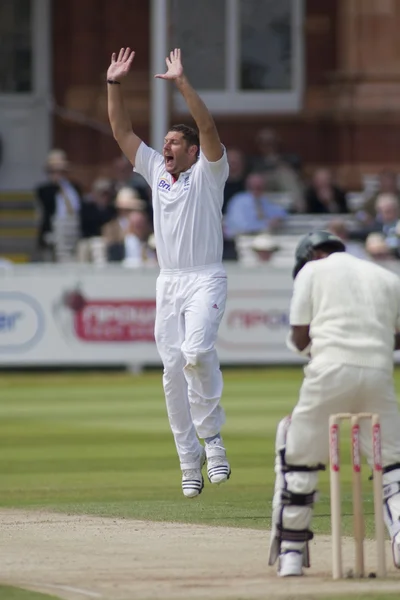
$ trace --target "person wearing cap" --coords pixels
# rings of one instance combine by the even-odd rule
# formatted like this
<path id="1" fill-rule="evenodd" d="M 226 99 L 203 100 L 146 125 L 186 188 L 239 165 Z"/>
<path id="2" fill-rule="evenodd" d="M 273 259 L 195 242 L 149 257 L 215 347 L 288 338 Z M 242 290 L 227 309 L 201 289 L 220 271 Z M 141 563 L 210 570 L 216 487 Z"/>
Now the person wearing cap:
<path id="1" fill-rule="evenodd" d="M 124 239 L 125 257 L 122 263 L 124 267 L 132 268 L 145 267 L 152 267 L 157 265 L 156 255 L 154 249 L 151 245 L 150 237 L 151 233 L 151 224 L 147 213 L 144 209 L 143 211 L 133 211 L 129 214 L 128 221 L 128 229 Z"/>
<path id="2" fill-rule="evenodd" d="M 382 433 L 383 501 L 382 511 L 392 544 L 394 566 L 400 569 L 400 415 L 393 380 L 393 351 L 400 349 L 400 280 L 398 276 L 371 261 L 360 259 L 347 253 L 343 241 L 328 231 L 314 231 L 301 238 L 295 253 L 294 284 L 289 314 L 290 329 L 287 341 L 289 348 L 308 357 L 298 401 L 290 416 L 284 417 L 277 426 L 275 468 L 276 480 L 273 504 L 269 564 L 273 565 L 278 560 L 278 575 L 282 577 L 303 575 L 303 567 L 310 567 L 309 541 L 313 539 L 312 524 L 313 505 L 317 499 L 318 472 L 324 469 L 329 459 L 329 416 L 335 413 L 377 413 L 380 417 Z M 361 451 L 372 468 L 373 452 L 370 441 L 369 424 L 365 421 L 360 424 Z"/>
<path id="3" fill-rule="evenodd" d="M 273 255 L 278 251 L 280 247 L 275 238 L 268 234 L 260 234 L 255 236 L 252 242 L 251 246 L 252 250 L 256 253 L 260 262 L 266 262 L 270 261 Z"/>
<path id="4" fill-rule="evenodd" d="M 129 217 L 132 212 L 146 212 L 146 202 L 140 198 L 138 191 L 130 187 L 125 187 L 120 189 L 116 196 L 114 204 L 116 212 L 116 217 L 102 227 L 102 235 L 106 245 L 108 261 L 117 262 L 124 260 L 125 256 L 125 238 L 129 229 Z"/>
<path id="5" fill-rule="evenodd" d="M 40 213 L 38 231 L 37 245 L 39 253 L 43 259 L 54 260 L 54 248 L 57 241 L 54 237 L 54 219 L 61 221 L 67 217 L 76 218 L 78 228 L 82 201 L 82 190 L 79 184 L 71 180 L 69 175 L 70 169 L 70 164 L 64 151 L 60 149 L 53 149 L 48 154 L 45 166 L 45 170 L 48 177 L 47 181 L 37 186 L 35 190 L 35 194 Z"/>

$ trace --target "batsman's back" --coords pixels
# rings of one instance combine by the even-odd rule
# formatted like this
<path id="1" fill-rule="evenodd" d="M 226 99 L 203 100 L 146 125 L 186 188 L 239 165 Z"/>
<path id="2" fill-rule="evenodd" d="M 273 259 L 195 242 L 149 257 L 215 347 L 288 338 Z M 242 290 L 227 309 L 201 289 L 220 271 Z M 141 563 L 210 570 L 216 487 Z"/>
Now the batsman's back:
<path id="1" fill-rule="evenodd" d="M 400 327 L 400 279 L 388 270 L 371 262 L 356 258 L 344 252 L 335 252 L 326 258 L 308 263 L 297 277 L 307 279 L 311 288 L 310 293 L 311 309 L 310 335 L 312 342 L 311 357 L 318 357 L 331 361 L 387 369 L 393 369 L 394 334 Z"/>

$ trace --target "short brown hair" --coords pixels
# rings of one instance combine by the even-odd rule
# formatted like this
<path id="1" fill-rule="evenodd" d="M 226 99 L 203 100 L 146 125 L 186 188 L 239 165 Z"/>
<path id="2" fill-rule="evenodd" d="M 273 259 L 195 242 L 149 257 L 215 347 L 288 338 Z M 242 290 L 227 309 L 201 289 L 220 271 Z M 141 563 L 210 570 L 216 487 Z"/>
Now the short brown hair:
<path id="1" fill-rule="evenodd" d="M 194 145 L 197 146 L 197 156 L 199 155 L 200 147 L 199 135 L 197 131 L 193 128 L 189 126 L 182 124 L 173 125 L 169 130 L 182 133 L 182 136 L 188 144 L 190 146 Z"/>

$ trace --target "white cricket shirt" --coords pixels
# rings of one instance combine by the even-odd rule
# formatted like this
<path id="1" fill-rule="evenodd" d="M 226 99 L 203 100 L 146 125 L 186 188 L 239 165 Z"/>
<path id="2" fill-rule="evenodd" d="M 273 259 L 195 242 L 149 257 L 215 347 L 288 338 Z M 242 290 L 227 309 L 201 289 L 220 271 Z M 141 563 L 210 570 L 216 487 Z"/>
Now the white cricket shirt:
<path id="1" fill-rule="evenodd" d="M 223 243 L 222 220 L 223 190 L 229 171 L 225 148 L 222 158 L 216 162 L 209 162 L 201 152 L 198 161 L 188 170 L 182 173 L 176 181 L 166 170 L 163 156 L 142 142 L 136 154 L 135 170 L 143 176 L 152 189 L 154 231 L 158 260 L 161 270 L 189 270 L 211 265 L 219 265 L 222 261 Z"/>
<path id="2" fill-rule="evenodd" d="M 309 262 L 304 266 L 295 279 L 290 311 L 290 325 L 310 325 L 311 349 L 311 360 L 377 368 L 391 371 L 393 366 L 394 333 L 400 329 L 400 279 L 389 271 L 369 261 L 360 259 L 343 252 L 333 254 L 324 259 Z"/>

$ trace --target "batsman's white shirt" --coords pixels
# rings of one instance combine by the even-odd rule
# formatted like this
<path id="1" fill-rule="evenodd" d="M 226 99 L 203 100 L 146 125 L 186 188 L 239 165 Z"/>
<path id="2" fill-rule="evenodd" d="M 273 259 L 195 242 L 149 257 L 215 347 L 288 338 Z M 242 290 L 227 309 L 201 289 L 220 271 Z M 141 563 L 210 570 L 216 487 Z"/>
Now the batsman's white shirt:
<path id="1" fill-rule="evenodd" d="M 394 337 L 396 330 L 400 330 L 400 280 L 395 274 L 371 262 L 359 259 L 346 253 L 334 253 L 326 258 L 307 263 L 295 279 L 290 315 L 290 325 L 310 325 L 311 349 L 311 360 L 304 370 L 305 375 L 298 402 L 293 411 L 287 438 L 287 459 L 289 463 L 311 465 L 321 462 L 326 463 L 328 456 L 328 421 L 331 414 L 339 412 L 367 412 L 378 413 L 381 419 L 383 464 L 388 465 L 400 462 L 400 417 L 393 380 L 393 365 Z M 361 426 L 361 442 L 363 453 L 372 462 L 372 448 L 368 422 L 362 421 Z"/>
<path id="2" fill-rule="evenodd" d="M 295 279 L 290 312 L 290 325 L 310 325 L 311 349 L 312 362 L 327 362 L 377 368 L 391 371 L 393 367 L 394 334 L 400 327 L 400 279 L 389 271 L 369 261 L 359 259 L 344 252 L 332 254 L 324 259 L 311 261 L 304 266 Z"/>
<path id="3" fill-rule="evenodd" d="M 223 192 L 229 169 L 225 149 L 221 160 L 210 163 L 201 152 L 198 161 L 175 181 L 166 170 L 163 157 L 142 142 L 136 155 L 135 168 L 146 180 L 152 188 L 155 239 L 158 259 L 161 270 L 157 281 L 156 298 L 157 310 L 155 328 L 155 341 L 164 366 L 163 382 L 168 414 L 182 469 L 198 468 L 202 449 L 198 438 L 209 438 L 219 433 L 224 420 L 224 413 L 220 404 L 223 383 L 215 344 L 219 327 L 225 308 L 227 288 L 226 274 L 222 264 L 223 239 L 222 232 L 222 214 Z"/>
<path id="4" fill-rule="evenodd" d="M 225 149 L 222 158 L 214 163 L 209 162 L 201 152 L 198 161 L 188 170 L 180 174 L 176 182 L 166 170 L 163 156 L 142 142 L 136 154 L 135 170 L 145 178 L 152 190 L 154 221 L 154 232 L 158 259 L 161 270 L 191 270 L 200 267 L 220 264 L 222 260 L 223 245 L 222 224 L 223 191 L 229 170 Z"/>

